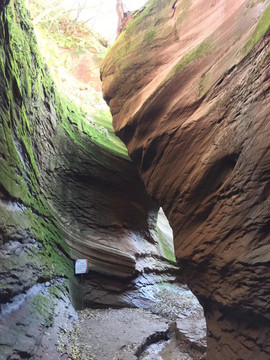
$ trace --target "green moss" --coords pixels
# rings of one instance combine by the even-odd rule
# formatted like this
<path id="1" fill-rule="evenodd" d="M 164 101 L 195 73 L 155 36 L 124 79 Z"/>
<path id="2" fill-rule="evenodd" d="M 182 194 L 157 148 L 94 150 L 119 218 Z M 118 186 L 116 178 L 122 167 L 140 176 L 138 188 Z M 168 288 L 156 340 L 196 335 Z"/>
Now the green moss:
<path id="1" fill-rule="evenodd" d="M 173 68 L 168 77 L 170 78 L 171 77 L 184 69 L 190 64 L 196 60 L 203 57 L 204 56 L 211 51 L 212 46 L 211 41 L 207 39 L 192 50 L 182 58 L 181 59 L 177 65 Z"/>
<path id="2" fill-rule="evenodd" d="M 260 19 L 255 28 L 249 37 L 243 49 L 243 55 L 245 56 L 249 53 L 270 27 L 270 4 L 269 4 Z"/>
<path id="3" fill-rule="evenodd" d="M 176 262 L 175 256 L 174 254 L 169 247 L 165 244 L 163 244 L 163 248 L 165 255 L 167 259 L 173 262 Z"/>
<path id="4" fill-rule="evenodd" d="M 112 125 L 111 114 L 102 110 L 94 115 L 96 121 L 100 124 L 109 124 L 109 131 L 105 126 L 90 123 L 85 114 L 81 113 L 68 99 L 65 99 L 65 107 L 59 107 L 60 113 L 58 114 L 62 121 L 62 126 L 70 137 L 85 153 L 89 153 L 89 148 L 83 143 L 82 139 L 83 135 L 88 135 L 91 140 L 97 145 L 113 154 L 130 161 L 126 147 L 122 142 L 122 141 L 115 136 L 112 130 Z"/>
<path id="5" fill-rule="evenodd" d="M 127 33 L 131 33 L 134 29 L 138 30 L 138 28 L 142 27 L 145 29 L 147 28 L 144 23 L 145 23 L 145 18 L 151 15 L 152 12 L 154 8 L 157 8 L 158 4 L 158 3 L 162 3 L 162 1 L 154 0 L 149 0 L 146 4 L 141 10 L 137 12 L 133 15 L 133 19 L 131 23 L 128 26 L 126 30 Z"/>
<path id="6" fill-rule="evenodd" d="M 157 35 L 157 31 L 155 30 L 151 30 L 147 32 L 146 33 L 143 38 L 143 42 L 149 42 L 153 40 Z"/>
<path id="7" fill-rule="evenodd" d="M 256 6 L 260 3 L 262 3 L 266 1 L 264 0 L 251 0 L 247 3 L 246 7 L 248 8 L 252 8 Z"/>
<path id="8" fill-rule="evenodd" d="M 123 66 L 133 66 L 130 60 L 132 59 L 137 64 L 149 61 L 147 51 L 149 51 L 148 47 L 153 47 L 160 46 L 161 39 L 165 34 L 161 34 L 163 30 L 162 23 L 165 22 L 168 17 L 168 2 L 165 0 L 149 0 L 141 10 L 134 13 L 132 20 L 125 30 L 120 35 L 109 51 L 106 56 L 106 60 L 101 67 L 101 72 L 106 72 L 123 73 Z M 138 46 L 143 46 L 148 49 L 144 52 L 141 48 L 136 58 L 129 56 L 134 52 Z"/>
<path id="9" fill-rule="evenodd" d="M 206 71 L 204 74 L 203 73 L 200 79 L 199 86 L 199 95 L 200 97 L 204 95 L 206 91 L 207 87 L 208 79 L 209 75 Z"/>
<path id="10" fill-rule="evenodd" d="M 168 244 L 168 240 L 164 235 L 162 231 L 157 227 L 158 239 L 165 257 L 168 258 L 166 259 L 175 263 L 176 261 L 176 260 L 173 248 L 173 243 L 171 248 L 170 246 L 169 248 Z"/>
<path id="11" fill-rule="evenodd" d="M 56 92 L 54 83 L 43 64 L 37 48 L 34 33 L 26 12 L 21 1 L 11 0 L 10 5 L 0 15 L 2 21 L 0 25 L 0 50 L 2 55 L 0 59 L 0 78 L 1 82 L 0 95 L 0 183 L 14 203 L 15 209 L 5 210 L 1 207 L 0 231 L 7 239 L 15 239 L 18 234 L 24 239 L 33 240 L 33 245 L 25 246 L 21 256 L 11 256 L 0 260 L 0 267 L 6 271 L 20 268 L 31 269 L 35 274 L 31 280 L 33 284 L 39 279 L 43 281 L 59 277 L 65 277 L 74 282 L 74 270 L 60 222 L 47 200 L 50 196 L 47 192 L 47 188 L 50 184 L 43 183 L 43 162 L 47 155 L 42 153 L 52 145 L 53 149 L 57 154 L 57 144 L 51 143 L 54 139 L 55 129 L 65 131 L 65 140 L 67 144 L 72 140 L 74 147 L 82 150 L 93 157 L 93 147 L 97 146 L 125 159 L 129 159 L 125 146 L 113 135 L 112 126 L 112 121 L 110 113 L 102 110 L 94 113 L 92 121 L 67 99 L 62 99 Z M 44 312 L 47 305 L 46 298 L 38 297 L 33 304 L 35 311 L 43 313 L 46 318 L 46 324 L 50 324 L 51 320 Z M 61 294 L 56 289 L 50 294 L 55 296 Z M 47 142 L 46 146 L 42 146 L 45 138 Z"/>
<path id="12" fill-rule="evenodd" d="M 0 181 L 9 193 L 16 198 L 44 213 L 40 204 L 44 202 L 41 198 L 36 201 L 33 195 L 37 198 L 41 196 L 38 185 L 39 179 L 39 171 L 33 154 L 32 137 L 34 129 L 29 120 L 30 102 L 29 97 L 33 95 L 33 89 L 36 75 L 39 70 L 32 66 L 34 60 L 38 66 L 40 59 L 38 55 L 37 48 L 33 35 L 33 29 L 29 21 L 28 15 L 25 10 L 21 2 L 12 3 L 7 7 L 5 15 L 7 27 L 5 28 L 4 37 L 9 39 L 0 45 L 5 55 L 0 64 L 0 74 L 4 75 L 5 80 L 8 91 L 6 92 L 7 106 L 0 114 L 2 125 L 3 146 L 2 150 L 5 156 L 1 158 L 0 167 Z M 28 38 L 25 32 L 30 34 Z M 8 143 L 8 149 L 4 147 Z"/>
<path id="13" fill-rule="evenodd" d="M 74 280 L 73 267 L 73 262 L 69 257 L 69 251 L 62 232 L 59 227 L 50 206 L 45 198 L 47 194 L 43 194 L 45 184 L 40 184 L 41 179 L 39 166 L 36 157 L 41 150 L 37 148 L 44 139 L 41 134 L 44 118 L 42 111 L 44 101 L 62 109 L 60 98 L 56 96 L 54 83 L 45 69 L 38 51 L 33 29 L 26 11 L 22 2 L 11 0 L 10 4 L 0 15 L 0 32 L 2 36 L 0 40 L 0 50 L 2 55 L 0 61 L 0 77 L 1 81 L 0 98 L 0 183 L 14 203 L 14 209 L 1 207 L 0 231 L 5 238 L 12 239 L 19 235 L 25 239 L 31 238 L 36 240 L 36 246 L 29 246 L 29 252 L 23 251 L 20 257 L 1 258 L 1 268 L 8 270 L 22 268 L 36 269 L 39 278 L 48 279 L 61 276 Z M 33 282 L 38 281 L 34 277 Z"/>
<path id="14" fill-rule="evenodd" d="M 268 49 L 268 50 L 261 61 L 259 65 L 259 68 L 263 65 L 265 60 L 270 54 L 270 49 Z"/>
<path id="15" fill-rule="evenodd" d="M 50 298 L 46 298 L 46 297 L 39 294 L 33 299 L 31 306 L 33 312 L 38 314 L 39 316 L 43 318 L 44 322 L 44 325 L 48 327 L 52 325 L 53 324 L 54 314 L 55 303 Z"/>
<path id="16" fill-rule="evenodd" d="M 54 296 L 55 297 L 60 299 L 61 298 L 63 294 L 62 293 L 58 287 L 59 286 L 51 286 L 49 289 L 49 294 Z"/>

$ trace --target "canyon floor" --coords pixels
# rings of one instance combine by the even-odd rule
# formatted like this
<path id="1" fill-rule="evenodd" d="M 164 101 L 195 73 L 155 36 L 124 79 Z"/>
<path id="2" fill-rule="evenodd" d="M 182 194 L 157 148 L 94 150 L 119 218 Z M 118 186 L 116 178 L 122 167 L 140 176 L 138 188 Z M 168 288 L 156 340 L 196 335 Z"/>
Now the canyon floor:
<path id="1" fill-rule="evenodd" d="M 130 308 L 115 309 L 111 308 L 101 309 L 85 309 L 78 312 L 78 319 L 73 322 L 73 327 L 68 329 L 61 326 L 57 349 L 60 360 L 182 360 L 202 360 L 206 349 L 205 331 L 205 322 L 202 310 L 193 295 L 185 288 L 175 286 L 161 291 L 160 302 L 155 302 L 149 310 Z M 178 290 L 180 295 L 177 297 Z"/>

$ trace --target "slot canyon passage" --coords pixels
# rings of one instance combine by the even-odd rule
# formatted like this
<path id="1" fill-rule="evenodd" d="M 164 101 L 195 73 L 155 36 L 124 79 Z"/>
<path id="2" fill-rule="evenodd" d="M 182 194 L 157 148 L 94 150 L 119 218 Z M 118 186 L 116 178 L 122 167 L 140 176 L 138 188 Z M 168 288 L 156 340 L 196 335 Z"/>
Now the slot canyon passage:
<path id="1" fill-rule="evenodd" d="M 50 14 L 47 29 L 43 20 L 37 36 L 45 48 L 47 65 L 57 51 L 65 61 L 50 73 L 39 51 L 33 26 L 23 1 L 1 0 L 0 5 L 0 234 L 0 360 L 40 359 L 68 359 L 123 360 L 141 359 L 186 360 L 270 360 L 270 237 L 269 233 L 270 153 L 269 97 L 270 81 L 270 2 L 265 0 L 150 0 L 141 9 L 128 14 L 127 24 L 109 51 L 102 38 L 84 31 L 91 40 L 82 40 L 78 28 L 74 38 L 60 27 L 68 21 L 65 11 L 57 25 L 61 30 L 57 38 L 42 39 L 41 31 L 50 33 L 59 14 Z M 75 259 L 88 259 L 90 271 L 82 276 L 74 275 Z M 99 67 L 103 94 L 111 112 L 100 99 Z M 128 148 L 113 134 L 110 111 L 115 132 Z M 77 94 L 77 83 L 80 89 L 80 103 Z M 173 230 L 172 238 L 166 216 Z M 52 51 L 54 41 L 59 47 Z M 67 76 L 67 66 L 73 78 Z"/>

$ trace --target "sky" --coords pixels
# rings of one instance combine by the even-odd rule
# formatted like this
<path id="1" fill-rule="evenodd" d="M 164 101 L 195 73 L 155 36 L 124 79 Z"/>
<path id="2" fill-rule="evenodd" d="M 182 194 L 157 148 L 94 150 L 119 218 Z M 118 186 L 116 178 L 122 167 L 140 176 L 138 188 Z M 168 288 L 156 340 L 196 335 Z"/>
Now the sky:
<path id="1" fill-rule="evenodd" d="M 115 9 L 116 7 L 116 0 L 67 0 L 63 1 L 64 8 L 76 8 L 80 7 L 82 9 L 80 12 L 80 20 L 86 21 L 90 28 L 92 28 L 99 33 L 106 39 L 111 43 L 115 40 L 116 36 L 117 22 L 118 20 Z M 125 9 L 130 11 L 134 11 L 142 7 L 148 0 L 123 0 L 123 2 Z"/>
<path id="2" fill-rule="evenodd" d="M 143 6 L 146 2 L 146 0 L 123 0 L 123 4 L 129 9 L 127 10 L 133 11 L 138 9 Z"/>

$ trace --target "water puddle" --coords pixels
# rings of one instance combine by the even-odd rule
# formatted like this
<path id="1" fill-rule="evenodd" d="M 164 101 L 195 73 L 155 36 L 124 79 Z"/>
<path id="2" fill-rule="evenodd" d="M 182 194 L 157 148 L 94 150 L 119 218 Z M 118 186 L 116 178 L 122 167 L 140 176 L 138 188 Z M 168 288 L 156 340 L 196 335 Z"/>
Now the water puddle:
<path id="1" fill-rule="evenodd" d="M 195 358 L 190 354 L 186 351 L 180 348 L 173 338 L 172 340 L 166 341 L 161 341 L 157 343 L 149 345 L 147 348 L 139 358 L 139 360 L 190 360 L 194 360 Z"/>
<path id="2" fill-rule="evenodd" d="M 161 358 L 161 353 L 164 349 L 166 345 L 169 341 L 165 342 L 166 341 L 160 341 L 160 342 L 150 345 L 146 350 L 139 358 L 139 360 L 163 360 L 162 356 Z"/>

